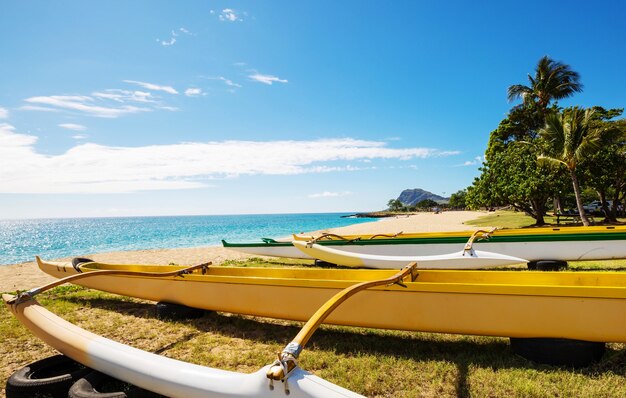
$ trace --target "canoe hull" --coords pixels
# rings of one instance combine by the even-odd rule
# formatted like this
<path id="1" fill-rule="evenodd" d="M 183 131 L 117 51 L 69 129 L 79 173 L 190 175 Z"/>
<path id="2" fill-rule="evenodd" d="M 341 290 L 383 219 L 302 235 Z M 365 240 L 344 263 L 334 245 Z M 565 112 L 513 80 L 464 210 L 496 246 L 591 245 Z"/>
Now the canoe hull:
<path id="1" fill-rule="evenodd" d="M 420 256 L 377 255 L 353 253 L 316 244 L 310 244 L 300 241 L 293 241 L 293 245 L 302 252 L 315 258 L 330 263 L 345 266 L 363 268 L 396 269 L 400 269 L 413 262 L 417 263 L 417 269 L 478 269 L 491 268 L 523 263 L 528 260 L 495 253 L 471 250 L 464 250 L 453 253 L 440 255 Z"/>
<path id="2" fill-rule="evenodd" d="M 626 273 L 597 273 L 568 272 L 552 273 L 508 271 L 420 271 L 416 282 L 405 282 L 406 288 L 396 285 L 368 290 L 355 295 L 330 315 L 325 322 L 340 325 L 432 332 L 517 337 L 552 337 L 604 342 L 626 342 Z M 81 280 L 78 284 L 103 291 L 155 301 L 165 301 L 204 309 L 290 320 L 305 321 L 327 300 L 342 289 L 363 280 L 382 279 L 394 271 L 368 270 L 259 269 L 228 267 L 214 267 L 205 275 L 194 274 L 180 278 L 146 278 L 115 276 L 100 276 Z M 41 269 L 52 276 L 63 277 L 75 272 L 70 264 L 40 262 Z M 98 269 L 106 269 L 107 265 L 95 264 Z"/>
<path id="3" fill-rule="evenodd" d="M 503 230 L 496 231 L 489 240 L 478 241 L 474 243 L 474 249 L 507 255 L 526 259 L 530 261 L 549 260 L 562 260 L 566 261 L 611 259 L 626 258 L 626 227 L 618 227 L 554 228 Z M 365 236 L 356 241 L 320 240 L 316 243 L 344 251 L 361 254 L 404 256 L 422 256 L 439 255 L 461 251 L 473 231 L 462 232 L 411 234 L 407 234 L 391 239 L 369 239 Z M 298 250 L 289 242 L 268 241 L 261 243 L 233 243 L 223 242 L 225 247 L 250 254 L 280 257 L 311 259 L 311 257 Z M 302 240 L 303 236 L 295 236 L 296 240 Z M 351 240 L 360 236 L 350 236 Z"/>

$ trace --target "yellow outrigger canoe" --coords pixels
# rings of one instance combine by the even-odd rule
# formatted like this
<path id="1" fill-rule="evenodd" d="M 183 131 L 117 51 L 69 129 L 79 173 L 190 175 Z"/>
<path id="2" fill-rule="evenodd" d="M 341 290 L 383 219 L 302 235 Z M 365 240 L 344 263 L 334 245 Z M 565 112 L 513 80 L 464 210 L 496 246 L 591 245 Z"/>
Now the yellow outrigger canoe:
<path id="1" fill-rule="evenodd" d="M 355 296 L 329 315 L 325 322 L 341 325 L 419 331 L 528 338 L 533 337 L 564 338 L 600 342 L 626 342 L 626 272 L 560 272 L 417 270 L 399 283 L 368 289 Z M 386 279 L 398 271 L 389 270 L 366 270 L 222 267 L 217 266 L 188 274 L 161 278 L 127 275 L 100 275 L 83 279 L 74 283 L 103 291 L 155 301 L 170 302 L 203 309 L 275 318 L 306 321 L 330 298 L 342 290 L 361 282 Z M 74 274 L 105 270 L 156 272 L 173 272 L 185 268 L 180 266 L 116 265 L 93 262 L 80 263 L 74 266 L 69 262 L 47 262 L 37 258 L 38 266 L 47 273 L 59 279 Z"/>

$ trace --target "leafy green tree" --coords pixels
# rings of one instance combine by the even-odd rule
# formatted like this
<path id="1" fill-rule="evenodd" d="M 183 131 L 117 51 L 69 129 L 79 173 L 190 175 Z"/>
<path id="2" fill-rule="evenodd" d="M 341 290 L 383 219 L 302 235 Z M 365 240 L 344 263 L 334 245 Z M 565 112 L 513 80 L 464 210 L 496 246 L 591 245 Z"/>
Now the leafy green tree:
<path id="1" fill-rule="evenodd" d="M 546 116 L 546 125 L 539 133 L 541 140 L 541 152 L 538 157 L 539 161 L 544 161 L 565 166 L 570 175 L 576 199 L 577 206 L 582 222 L 586 227 L 590 224 L 583 208 L 580 185 L 576 171 L 578 165 L 587 157 L 600 148 L 603 130 L 593 127 L 591 122 L 594 111 L 590 109 L 585 110 L 575 107 L 570 112 L 556 113 L 551 113 Z"/>
<path id="2" fill-rule="evenodd" d="M 626 119 L 610 120 L 622 114 L 623 109 L 612 109 L 606 110 L 600 107 L 594 107 L 593 122 L 594 127 L 605 131 L 604 138 L 601 148 L 593 153 L 581 162 L 579 169 L 584 184 L 595 191 L 603 206 L 602 210 L 607 220 L 613 222 L 617 222 L 617 205 L 623 201 L 626 188 Z M 607 208 L 608 199 L 612 201 L 612 206 Z"/>
<path id="3" fill-rule="evenodd" d="M 467 190 L 463 189 L 465 190 L 460 190 L 455 193 L 451 194 L 448 205 L 453 208 L 465 208 L 466 206 L 466 202 Z"/>
<path id="4" fill-rule="evenodd" d="M 578 73 L 572 70 L 570 66 L 554 60 L 546 55 L 539 60 L 535 70 L 534 76 L 528 75 L 529 86 L 520 84 L 512 85 L 508 88 L 508 98 L 510 102 L 521 97 L 524 106 L 536 105 L 539 111 L 542 115 L 546 115 L 549 105 L 552 100 L 557 100 L 569 97 L 576 93 L 582 91 L 583 86 L 580 82 L 580 77 Z"/>
<path id="5" fill-rule="evenodd" d="M 485 156 L 486 160 L 481 169 L 481 174 L 468 189 L 466 201 L 469 207 L 509 205 L 534 217 L 538 226 L 543 224 L 549 198 L 558 197 L 560 192 L 565 191 L 563 169 L 552 169 L 547 166 L 538 164 L 537 151 L 533 144 L 538 140 L 540 130 L 545 124 L 546 115 L 558 110 L 557 100 L 569 97 L 582 90 L 579 74 L 567 65 L 544 56 L 538 62 L 533 76 L 528 75 L 529 85 L 516 84 L 508 87 L 508 100 L 522 99 L 522 103 L 512 108 L 507 116 L 491 134 Z"/>
<path id="6" fill-rule="evenodd" d="M 416 205 L 416 207 L 422 209 L 426 209 L 439 206 L 438 205 L 438 203 L 431 199 L 426 199 L 419 201 Z"/>
<path id="7" fill-rule="evenodd" d="M 387 204 L 389 211 L 402 211 L 404 207 L 403 203 L 398 199 L 390 199 Z"/>
<path id="8" fill-rule="evenodd" d="M 469 208 L 491 207 L 508 205 L 533 217 L 536 221 L 536 225 L 544 225 L 548 200 L 560 190 L 566 189 L 564 170 L 537 163 L 538 152 L 534 146 L 518 142 L 514 142 L 503 146 L 492 153 L 481 169 L 481 174 L 467 190 L 466 202 Z"/>

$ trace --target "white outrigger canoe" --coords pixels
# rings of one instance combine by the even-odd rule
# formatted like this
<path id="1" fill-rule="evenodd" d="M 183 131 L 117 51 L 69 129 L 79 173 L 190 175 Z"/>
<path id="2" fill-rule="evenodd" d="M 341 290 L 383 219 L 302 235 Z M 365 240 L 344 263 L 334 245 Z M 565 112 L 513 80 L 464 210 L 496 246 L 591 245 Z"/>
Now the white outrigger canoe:
<path id="1" fill-rule="evenodd" d="M 490 268 L 525 263 L 529 260 L 501 254 L 482 251 L 477 251 L 470 247 L 464 250 L 449 254 L 425 256 L 407 256 L 379 255 L 356 253 L 340 250 L 331 247 L 303 241 L 292 241 L 294 246 L 310 257 L 330 263 L 344 266 L 355 267 L 389 269 L 399 269 L 414 261 L 420 269 L 477 269 Z"/>
<path id="2" fill-rule="evenodd" d="M 140 350 L 91 333 L 72 324 L 55 315 L 44 308 L 34 299 L 15 304 L 9 303 L 16 297 L 4 294 L 3 298 L 13 313 L 31 332 L 58 351 L 88 367 L 150 391 L 171 397 L 203 398 L 212 397 L 254 397 L 269 398 L 286 396 L 284 386 L 270 385 L 267 375 L 271 365 L 265 367 L 256 372 L 249 374 L 228 371 L 196 365 Z M 338 398 L 358 397 L 362 396 L 326 381 L 299 368 L 295 368 L 290 375 L 288 381 L 289 396 L 293 397 Z"/>
<path id="3" fill-rule="evenodd" d="M 560 260 L 564 261 L 613 259 L 626 258 L 626 226 L 594 226 L 590 227 L 559 227 L 504 229 L 498 229 L 478 238 L 485 238 L 474 243 L 475 249 L 526 259 L 530 262 L 545 260 Z M 249 254 L 290 258 L 312 259 L 312 257 L 298 249 L 292 244 L 292 240 L 301 241 L 315 240 L 317 244 L 346 252 L 387 256 L 430 256 L 458 252 L 477 231 L 455 231 L 451 232 L 417 233 L 399 233 L 391 235 L 354 235 L 338 236 L 330 234 L 318 236 L 295 235 L 289 240 L 275 240 L 266 238 L 259 242 L 237 243 L 222 241 L 224 247 Z"/>
<path id="4" fill-rule="evenodd" d="M 204 275 L 209 264 L 202 264 L 169 272 L 140 272 L 121 270 L 106 270 L 75 274 L 42 287 L 23 292 L 16 296 L 3 294 L 2 298 L 15 317 L 34 334 L 60 352 L 86 366 L 121 380 L 151 391 L 171 397 L 200 398 L 213 397 L 217 398 L 254 397 L 269 398 L 286 396 L 317 398 L 356 398 L 362 396 L 313 375 L 299 368 L 297 360 L 303 348 L 320 324 L 343 302 L 358 292 L 369 288 L 403 282 L 407 278 L 413 281 L 416 276 L 414 263 L 392 276 L 377 280 L 360 282 L 344 288 L 323 304 L 309 319 L 295 338 L 280 352 L 278 360 L 254 373 L 246 374 L 200 366 L 146 352 L 91 333 L 64 320 L 45 309 L 33 298 L 38 294 L 67 282 L 73 282 L 80 279 L 96 279 L 113 275 L 140 278 L 166 279 L 170 277 L 183 277 L 201 268 Z"/>

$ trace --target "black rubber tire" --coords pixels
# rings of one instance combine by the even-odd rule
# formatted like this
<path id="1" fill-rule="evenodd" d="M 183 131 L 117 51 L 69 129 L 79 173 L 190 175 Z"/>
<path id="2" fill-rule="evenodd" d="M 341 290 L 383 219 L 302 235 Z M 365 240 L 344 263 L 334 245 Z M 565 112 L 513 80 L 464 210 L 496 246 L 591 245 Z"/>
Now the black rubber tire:
<path id="1" fill-rule="evenodd" d="M 544 260 L 536 262 L 536 269 L 542 271 L 558 271 L 567 269 L 568 265 L 567 261 L 559 260 Z"/>
<path id="2" fill-rule="evenodd" d="M 157 398 L 163 396 L 119 380 L 97 371 L 93 371 L 74 383 L 68 393 L 67 397 L 72 398 Z"/>
<path id="3" fill-rule="evenodd" d="M 205 311 L 201 309 L 195 308 L 190 307 L 178 304 L 163 302 L 158 302 L 155 307 L 156 313 L 157 318 L 162 319 L 176 320 L 195 319 L 200 318 L 204 315 Z"/>
<path id="4" fill-rule="evenodd" d="M 513 353 L 531 361 L 541 364 L 572 367 L 576 368 L 585 367 L 601 359 L 606 349 L 606 343 L 556 338 L 510 338 L 510 345 Z"/>
<path id="5" fill-rule="evenodd" d="M 72 259 L 72 266 L 76 267 L 78 265 L 82 263 L 95 262 L 91 259 L 77 257 Z"/>
<path id="6" fill-rule="evenodd" d="M 67 397 L 68 391 L 74 382 L 92 370 L 85 367 L 81 364 L 63 355 L 56 355 L 37 361 L 23 367 L 12 374 L 7 381 L 6 386 L 6 398 L 44 397 L 63 398 Z"/>
<path id="7" fill-rule="evenodd" d="M 328 262 L 321 260 L 317 259 L 314 261 L 314 265 L 319 267 L 328 268 L 336 268 L 337 266 L 337 264 Z"/>

